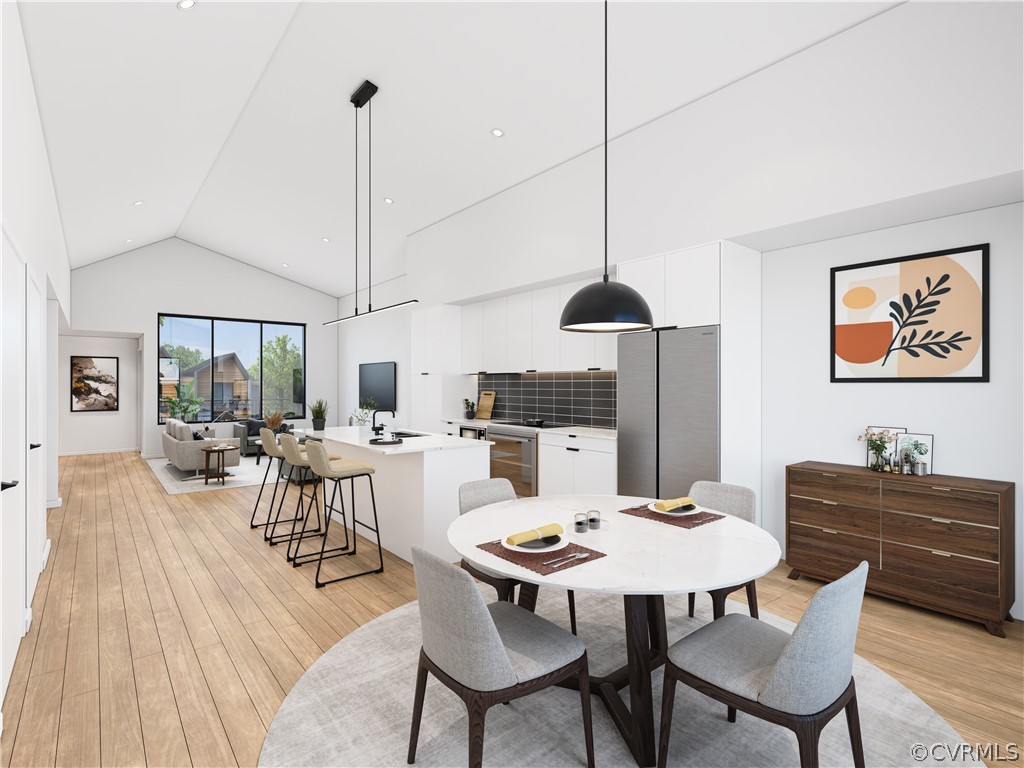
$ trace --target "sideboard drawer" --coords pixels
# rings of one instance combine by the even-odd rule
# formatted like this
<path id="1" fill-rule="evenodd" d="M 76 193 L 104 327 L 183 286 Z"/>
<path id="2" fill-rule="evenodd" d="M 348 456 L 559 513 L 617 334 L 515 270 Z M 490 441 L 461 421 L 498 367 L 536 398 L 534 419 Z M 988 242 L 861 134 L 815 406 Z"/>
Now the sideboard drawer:
<path id="1" fill-rule="evenodd" d="M 811 499 L 791 496 L 789 500 L 789 522 L 852 533 L 875 538 L 879 538 L 880 528 L 879 513 L 877 509 L 872 509 L 816 499 Z"/>
<path id="2" fill-rule="evenodd" d="M 953 587 L 995 596 L 999 595 L 999 567 L 997 563 L 971 559 L 954 554 L 912 547 L 882 541 L 882 570 L 901 574 Z"/>
<path id="3" fill-rule="evenodd" d="M 953 521 L 939 517 L 924 517 L 883 510 L 881 514 L 881 535 L 883 540 L 917 546 L 932 550 L 938 550 L 996 562 L 999 558 L 999 533 L 997 529 Z"/>
<path id="4" fill-rule="evenodd" d="M 878 567 L 880 562 L 879 540 L 847 534 L 834 529 L 792 524 L 789 528 L 787 555 L 791 562 L 803 554 L 840 563 L 852 570 L 864 559 L 872 566 Z"/>
<path id="5" fill-rule="evenodd" d="M 903 511 L 929 516 L 934 516 L 995 527 L 999 527 L 999 496 L 994 493 L 919 483 L 903 483 L 898 480 L 882 479 L 881 504 L 883 509 Z"/>
<path id="6" fill-rule="evenodd" d="M 799 496 L 878 508 L 879 500 L 879 480 L 870 480 L 839 474 L 806 470 L 796 470 L 790 469 L 788 494 Z"/>

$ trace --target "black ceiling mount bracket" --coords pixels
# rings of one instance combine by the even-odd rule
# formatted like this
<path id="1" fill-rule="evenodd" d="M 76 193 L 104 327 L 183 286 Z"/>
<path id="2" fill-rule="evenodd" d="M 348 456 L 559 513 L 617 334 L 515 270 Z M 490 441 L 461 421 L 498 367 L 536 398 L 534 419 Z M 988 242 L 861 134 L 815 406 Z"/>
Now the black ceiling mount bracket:
<path id="1" fill-rule="evenodd" d="M 364 107 L 376 93 L 378 91 L 378 87 L 370 81 L 366 79 L 351 96 L 350 101 L 357 109 Z"/>

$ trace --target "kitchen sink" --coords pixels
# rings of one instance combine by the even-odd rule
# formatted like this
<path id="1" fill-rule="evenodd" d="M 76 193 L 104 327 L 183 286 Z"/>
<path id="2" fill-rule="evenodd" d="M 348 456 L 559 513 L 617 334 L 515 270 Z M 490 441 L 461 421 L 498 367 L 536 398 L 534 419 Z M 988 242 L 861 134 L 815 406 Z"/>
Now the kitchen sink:
<path id="1" fill-rule="evenodd" d="M 397 431 L 393 433 L 395 438 L 401 438 L 401 439 L 417 437 L 427 436 L 421 433 L 409 432 L 401 431 Z"/>

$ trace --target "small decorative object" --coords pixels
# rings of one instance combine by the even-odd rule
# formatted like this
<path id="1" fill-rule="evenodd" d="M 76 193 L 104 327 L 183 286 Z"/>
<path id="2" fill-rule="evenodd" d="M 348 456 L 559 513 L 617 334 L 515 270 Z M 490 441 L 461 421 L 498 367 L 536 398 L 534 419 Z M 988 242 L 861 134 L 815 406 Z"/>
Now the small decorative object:
<path id="1" fill-rule="evenodd" d="M 864 433 L 871 432 L 876 434 L 887 432 L 895 437 L 890 443 L 890 448 L 884 451 L 882 462 L 882 471 L 889 471 L 899 473 L 898 464 L 898 436 L 907 432 L 906 427 L 872 426 L 868 426 Z M 873 466 L 875 458 L 869 445 L 866 445 L 866 466 L 870 468 Z M 887 464 L 889 466 L 889 470 L 884 469 Z"/>
<path id="2" fill-rule="evenodd" d="M 319 399 L 310 405 L 310 412 L 312 421 L 313 429 L 318 431 L 324 429 L 326 424 L 326 416 L 329 411 L 329 407 L 326 401 L 322 399 Z"/>
<path id="3" fill-rule="evenodd" d="M 871 458 L 868 465 L 871 469 L 879 472 L 883 471 L 884 465 L 883 457 L 886 453 L 889 447 L 896 439 L 896 434 L 885 428 L 880 431 L 875 431 L 869 427 L 865 432 L 857 437 L 858 441 L 863 441 L 867 443 L 868 448 Z"/>
<path id="4" fill-rule="evenodd" d="M 928 463 L 923 461 L 917 461 L 914 466 L 914 474 L 920 476 L 924 476 L 928 475 Z"/>
<path id="5" fill-rule="evenodd" d="M 476 415 L 476 403 L 468 399 L 464 399 L 465 413 L 465 417 L 468 419 L 474 419 Z"/>
<path id="6" fill-rule="evenodd" d="M 831 382 L 989 382 L 987 334 L 988 330 L 988 243 L 966 247 L 836 267 L 831 269 Z"/>
<path id="7" fill-rule="evenodd" d="M 284 420 L 284 416 L 280 411 L 276 411 L 265 417 L 265 420 L 267 427 L 276 433 L 280 433 Z"/>
<path id="8" fill-rule="evenodd" d="M 574 529 L 576 533 L 586 533 L 589 529 L 589 518 L 587 513 L 582 512 L 574 514 Z"/>
<path id="9" fill-rule="evenodd" d="M 352 413 L 350 419 L 355 421 L 355 425 L 364 426 L 370 423 L 373 412 L 376 408 L 376 403 L 372 397 L 365 397 L 357 408 Z"/>
<path id="10" fill-rule="evenodd" d="M 931 474 L 928 470 L 928 462 L 921 462 L 922 458 L 931 454 L 933 448 L 934 436 L 929 434 L 919 434 L 909 433 L 899 436 L 899 453 L 902 464 L 905 468 L 904 474 L 920 474 L 924 475 Z M 924 471 L 918 471 L 918 464 L 923 464 Z M 935 464 L 932 457 L 930 463 Z"/>
<path id="11" fill-rule="evenodd" d="M 588 511 L 588 516 L 589 528 L 592 530 L 600 529 L 601 525 L 601 514 L 599 510 L 593 509 Z"/>
<path id="12" fill-rule="evenodd" d="M 119 357 L 100 357 L 70 356 L 71 386 L 71 412 L 92 411 L 119 411 L 118 397 Z"/>

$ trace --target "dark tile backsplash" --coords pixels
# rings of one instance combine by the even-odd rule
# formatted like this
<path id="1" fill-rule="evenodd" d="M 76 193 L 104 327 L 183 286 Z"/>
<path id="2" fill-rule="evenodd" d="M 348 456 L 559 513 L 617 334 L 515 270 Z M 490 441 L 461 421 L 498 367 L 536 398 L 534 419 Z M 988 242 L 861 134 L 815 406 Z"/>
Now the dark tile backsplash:
<path id="1" fill-rule="evenodd" d="M 616 371 L 595 371 L 591 372 L 569 372 L 506 374 L 485 374 L 478 378 L 478 391 L 496 391 L 496 396 L 492 419 L 515 419 L 537 418 L 566 425 L 608 428 L 616 429 Z"/>

